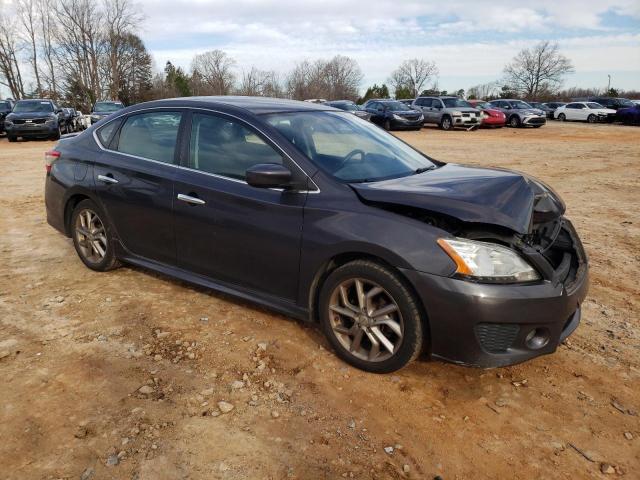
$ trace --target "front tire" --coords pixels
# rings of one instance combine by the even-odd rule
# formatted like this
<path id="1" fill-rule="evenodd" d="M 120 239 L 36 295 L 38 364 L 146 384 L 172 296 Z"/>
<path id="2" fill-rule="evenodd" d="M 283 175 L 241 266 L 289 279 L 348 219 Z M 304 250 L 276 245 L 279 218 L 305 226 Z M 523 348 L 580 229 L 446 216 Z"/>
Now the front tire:
<path id="1" fill-rule="evenodd" d="M 597 119 L 596 115 L 592 114 L 590 114 L 587 119 L 587 122 L 590 123 L 596 123 Z"/>
<path id="2" fill-rule="evenodd" d="M 385 129 L 383 130 L 390 131 L 392 127 L 389 119 L 385 119 L 383 123 L 383 127 Z"/>
<path id="3" fill-rule="evenodd" d="M 441 129 L 447 131 L 453 129 L 453 122 L 451 118 L 447 115 L 445 115 L 442 119 L 440 125 Z"/>
<path id="4" fill-rule="evenodd" d="M 60 139 L 62 134 L 61 132 L 61 128 L 62 127 L 58 126 L 57 131 L 53 134 L 52 134 L 51 138 L 54 140 L 58 140 Z"/>
<path id="5" fill-rule="evenodd" d="M 8 141 L 11 142 L 15 142 L 17 141 L 17 137 L 12 135 L 7 135 Z"/>
<path id="6" fill-rule="evenodd" d="M 509 125 L 513 128 L 517 128 L 521 126 L 521 122 L 519 117 L 516 115 L 514 115 L 510 117 L 509 121 Z"/>
<path id="7" fill-rule="evenodd" d="M 558 115 L 558 120 L 562 122 L 566 121 L 566 115 L 563 113 L 562 113 Z"/>
<path id="8" fill-rule="evenodd" d="M 423 342 L 423 329 L 421 316 L 417 300 L 399 276 L 388 268 L 369 260 L 358 260 L 346 264 L 333 271 L 325 281 L 320 292 L 319 305 L 320 320 L 324 333 L 339 357 L 348 363 L 360 369 L 375 373 L 386 373 L 395 371 L 403 367 L 415 359 L 421 351 Z"/>
<path id="9" fill-rule="evenodd" d="M 91 200 L 87 199 L 78 203 L 71 214 L 71 232 L 75 249 L 82 262 L 90 269 L 103 272 L 117 268 L 120 264 L 115 255 L 112 230 L 102 210 Z"/>

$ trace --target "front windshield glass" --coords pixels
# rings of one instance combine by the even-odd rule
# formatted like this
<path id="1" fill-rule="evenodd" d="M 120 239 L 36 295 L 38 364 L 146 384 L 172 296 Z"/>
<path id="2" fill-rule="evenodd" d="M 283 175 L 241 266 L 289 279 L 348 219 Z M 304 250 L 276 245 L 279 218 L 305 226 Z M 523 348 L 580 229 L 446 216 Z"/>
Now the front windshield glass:
<path id="1" fill-rule="evenodd" d="M 353 103 L 343 102 L 345 103 L 340 103 L 332 104 L 328 105 L 342 110 L 349 111 L 359 111 L 359 109 L 357 105 Z"/>
<path id="2" fill-rule="evenodd" d="M 601 105 L 601 104 L 593 102 L 590 102 L 586 104 L 590 109 L 601 109 L 606 108 Z"/>
<path id="3" fill-rule="evenodd" d="M 0 109 L 4 110 L 12 108 L 9 102 L 5 101 L 0 101 Z"/>
<path id="4" fill-rule="evenodd" d="M 509 102 L 513 109 L 524 109 L 533 108 L 529 104 L 523 101 L 517 100 L 515 101 L 511 101 Z"/>
<path id="5" fill-rule="evenodd" d="M 384 102 L 383 105 L 388 108 L 389 111 L 408 111 L 413 109 L 411 108 L 404 103 L 397 101 L 393 101 L 391 102 Z"/>
<path id="6" fill-rule="evenodd" d="M 435 168 L 434 162 L 374 124 L 364 122 L 351 114 L 327 112 L 302 112 L 269 114 L 265 116 L 267 122 L 274 127 L 319 168 L 343 182 L 369 182 L 411 175 L 424 170 Z"/>
<path id="7" fill-rule="evenodd" d="M 105 113 L 109 113 L 117 111 L 123 108 L 123 106 L 121 103 L 109 102 L 97 102 L 94 108 L 94 112 Z"/>
<path id="8" fill-rule="evenodd" d="M 442 100 L 447 108 L 473 108 L 471 104 L 466 101 L 459 98 L 444 98 L 446 99 L 442 99 Z"/>
<path id="9" fill-rule="evenodd" d="M 488 109 L 492 108 L 492 105 L 487 102 L 476 102 L 475 107 L 477 108 L 484 109 Z"/>
<path id="10" fill-rule="evenodd" d="M 16 103 L 13 110 L 14 113 L 48 113 L 53 112 L 53 106 L 51 102 L 45 101 L 21 100 Z"/>
<path id="11" fill-rule="evenodd" d="M 631 101 L 627 99 L 619 99 L 619 104 L 624 107 L 632 107 L 636 105 Z"/>

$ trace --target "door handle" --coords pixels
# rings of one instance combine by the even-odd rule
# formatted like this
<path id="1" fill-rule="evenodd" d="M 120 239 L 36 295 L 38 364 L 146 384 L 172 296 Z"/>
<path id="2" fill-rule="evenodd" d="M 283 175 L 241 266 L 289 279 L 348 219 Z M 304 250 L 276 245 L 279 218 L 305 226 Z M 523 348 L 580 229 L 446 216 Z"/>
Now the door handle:
<path id="1" fill-rule="evenodd" d="M 204 205 L 206 202 L 203 200 L 189 195 L 181 194 L 177 194 L 177 199 L 193 205 Z"/>
<path id="2" fill-rule="evenodd" d="M 109 175 L 98 175 L 98 180 L 109 184 L 115 184 L 120 183 L 116 179 Z"/>

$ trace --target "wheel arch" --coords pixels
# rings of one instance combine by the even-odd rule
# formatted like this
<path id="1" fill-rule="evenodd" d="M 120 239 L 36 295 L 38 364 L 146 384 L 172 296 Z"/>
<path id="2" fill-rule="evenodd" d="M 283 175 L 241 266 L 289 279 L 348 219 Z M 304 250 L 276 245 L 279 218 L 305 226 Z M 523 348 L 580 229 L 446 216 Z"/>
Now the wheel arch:
<path id="1" fill-rule="evenodd" d="M 100 205 L 99 203 L 91 191 L 82 188 L 80 189 L 74 189 L 69 191 L 65 199 L 64 204 L 63 218 L 65 234 L 69 237 L 71 237 L 71 215 L 76 206 L 83 200 L 88 199 Z"/>

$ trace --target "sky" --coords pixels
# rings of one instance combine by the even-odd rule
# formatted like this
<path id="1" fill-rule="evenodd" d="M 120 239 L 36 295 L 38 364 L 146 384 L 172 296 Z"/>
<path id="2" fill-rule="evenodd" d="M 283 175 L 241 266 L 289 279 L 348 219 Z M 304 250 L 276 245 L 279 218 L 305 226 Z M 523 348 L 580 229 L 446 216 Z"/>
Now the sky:
<path id="1" fill-rule="evenodd" d="M 345 0 L 137 0 L 145 19 L 140 33 L 160 70 L 167 60 L 188 69 L 194 54 L 213 49 L 222 49 L 237 61 L 236 73 L 254 66 L 263 70 L 275 70 L 283 75 L 298 62 L 306 59 L 329 58 L 337 54 L 346 55 L 357 60 L 364 74 L 363 91 L 369 84 L 386 82 L 391 72 L 405 59 L 418 58 L 435 61 L 439 69 L 438 87 L 450 91 L 500 79 L 504 65 L 520 50 L 543 40 L 558 41 L 562 52 L 574 63 L 575 73 L 566 78 L 564 86 L 595 87 L 605 88 L 611 74 L 611 86 L 623 89 L 640 89 L 640 0 L 539 0 L 532 2 L 501 0 L 450 0 L 446 2 L 425 0 L 367 0 L 350 2 Z"/>

